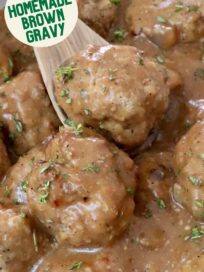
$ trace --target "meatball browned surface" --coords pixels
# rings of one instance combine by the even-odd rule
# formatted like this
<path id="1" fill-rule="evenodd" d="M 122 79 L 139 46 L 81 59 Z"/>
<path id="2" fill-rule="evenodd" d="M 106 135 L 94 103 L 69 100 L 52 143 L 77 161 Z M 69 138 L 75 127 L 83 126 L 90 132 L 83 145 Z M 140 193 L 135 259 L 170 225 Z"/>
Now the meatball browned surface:
<path id="1" fill-rule="evenodd" d="M 8 52 L 4 47 L 0 46 L 0 84 L 9 80 L 11 75 L 12 75 L 13 65 L 12 59 L 11 58 Z"/>
<path id="2" fill-rule="evenodd" d="M 11 167 L 8 171 L 3 179 L 0 184 L 0 204 L 1 202 L 3 207 L 9 208 L 16 204 L 16 208 L 23 210 L 27 212 L 27 196 L 28 180 L 28 176 L 32 170 L 33 166 L 37 161 L 42 160 L 43 160 L 44 157 L 43 146 L 39 146 L 39 147 L 34 148 L 31 150 L 25 155 L 21 157 L 20 157 L 16 164 Z"/>
<path id="3" fill-rule="evenodd" d="M 24 218 L 20 213 L 15 213 L 12 209 L 4 210 L 0 209 L 0 271 L 10 272 L 25 271 L 25 265 L 27 265 L 36 257 L 35 248 L 33 243 L 32 232 L 29 223 L 28 219 Z"/>
<path id="4" fill-rule="evenodd" d="M 174 186 L 174 196 L 177 201 L 188 209 L 196 218 L 200 219 L 204 219 L 204 122 L 197 122 L 189 131 L 179 142 L 176 147 L 175 154 L 175 160 L 174 164 L 175 172 L 177 175 L 177 182 Z"/>
<path id="5" fill-rule="evenodd" d="M 39 73 L 28 71 L 21 73 L 11 81 L 0 86 L 0 120 L 4 126 L 4 130 L 8 131 L 8 136 L 13 145 L 15 151 L 17 155 L 21 155 L 53 133 L 58 125 L 58 120 L 50 104 L 50 102 L 47 96 Z"/>
<path id="6" fill-rule="evenodd" d="M 133 162 L 126 154 L 109 144 L 103 137 L 89 134 L 83 137 L 77 136 L 67 130 L 63 130 L 50 141 L 45 151 L 45 160 L 37 162 L 28 178 L 28 203 L 30 211 L 33 217 L 45 227 L 49 233 L 55 237 L 58 242 L 65 241 L 74 246 L 93 244 L 99 245 L 108 243 L 125 230 L 130 222 L 133 213 L 134 205 L 133 199 L 135 187 L 135 168 Z M 78 129 L 74 132 L 81 135 L 82 131 Z"/>
<path id="7" fill-rule="evenodd" d="M 10 162 L 7 152 L 6 148 L 2 140 L 0 138 L 0 180 L 6 172 L 10 166 Z"/>
<path id="8" fill-rule="evenodd" d="M 52 252 L 51 252 L 46 256 L 43 261 L 36 270 L 36 272 L 43 272 L 47 271 L 52 272 L 57 272 L 74 271 L 76 270 L 82 272 L 108 272 L 112 271 L 117 272 L 123 272 L 125 268 L 125 264 L 123 259 L 119 258 L 116 252 L 114 252 L 114 248 L 110 250 L 110 252 L 103 251 L 99 251 L 95 250 L 95 253 L 91 252 L 91 249 L 89 253 L 88 250 L 78 249 L 75 251 L 74 249 L 70 249 L 66 246 L 62 246 Z"/>
<path id="9" fill-rule="evenodd" d="M 106 36 L 115 18 L 118 4 L 114 4 L 114 1 L 108 0 L 78 0 L 79 11 L 79 15 L 81 19 L 91 27 L 98 33 L 103 36 Z"/>
<path id="10" fill-rule="evenodd" d="M 126 15 L 126 20 L 128 24 L 130 29 L 134 34 L 138 34 L 142 31 L 161 47 L 167 48 L 173 45 L 179 41 L 184 42 L 191 42 L 195 41 L 201 37 L 204 37 L 204 4 L 203 0 L 188 0 L 180 1 L 174 0 L 170 1 L 158 0 L 160 1 L 144 0 L 141 5 L 141 0 L 131 0 Z"/>
<path id="11" fill-rule="evenodd" d="M 157 63 L 153 59 L 143 56 L 142 52 L 133 47 L 127 46 L 110 46 L 100 47 L 90 47 L 86 50 L 72 58 L 70 63 L 72 67 L 61 67 L 56 72 L 55 82 L 57 99 L 60 105 L 70 118 L 76 121 L 93 127 L 102 129 L 110 134 L 116 142 L 128 146 L 140 145 L 147 137 L 151 129 L 156 126 L 163 116 L 168 106 L 169 89 L 166 83 L 167 72 L 164 66 Z"/>

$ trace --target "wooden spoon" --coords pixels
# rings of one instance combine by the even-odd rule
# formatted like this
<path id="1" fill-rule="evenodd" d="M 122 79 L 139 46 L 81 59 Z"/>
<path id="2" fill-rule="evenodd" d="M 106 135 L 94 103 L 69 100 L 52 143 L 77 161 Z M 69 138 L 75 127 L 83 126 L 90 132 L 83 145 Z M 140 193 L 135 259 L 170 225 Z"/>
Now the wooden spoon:
<path id="1" fill-rule="evenodd" d="M 41 48 L 34 48 L 34 50 L 38 63 L 43 79 L 49 95 L 50 99 L 57 114 L 63 125 L 65 120 L 67 118 L 61 109 L 56 100 L 54 92 L 54 84 L 53 80 L 54 78 L 54 74 L 57 68 L 61 65 L 66 62 L 75 54 L 86 48 L 89 44 L 101 46 L 108 45 L 108 42 L 101 37 L 80 20 L 78 20 L 76 27 L 72 33 L 67 39 L 60 43 L 56 45 L 51 47 Z"/>

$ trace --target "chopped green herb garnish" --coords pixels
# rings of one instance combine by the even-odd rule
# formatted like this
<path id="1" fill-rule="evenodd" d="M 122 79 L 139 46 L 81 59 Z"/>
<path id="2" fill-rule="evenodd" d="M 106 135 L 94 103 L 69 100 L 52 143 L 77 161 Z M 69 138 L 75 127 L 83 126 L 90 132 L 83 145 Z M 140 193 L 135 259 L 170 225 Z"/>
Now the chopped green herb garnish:
<path id="1" fill-rule="evenodd" d="M 7 72 L 5 70 L 2 74 L 3 80 L 4 82 L 8 82 L 10 79 L 10 78 Z"/>
<path id="2" fill-rule="evenodd" d="M 65 79 L 68 80 L 73 79 L 74 75 L 74 71 L 78 70 L 78 68 L 74 68 L 70 66 L 65 66 L 67 67 L 60 67 L 55 71 L 57 72 L 55 72 L 57 76 L 61 76 Z"/>
<path id="3" fill-rule="evenodd" d="M 72 98 L 67 98 L 69 99 L 66 99 L 65 103 L 68 104 L 72 104 Z"/>
<path id="4" fill-rule="evenodd" d="M 204 208 L 204 201 L 200 200 L 195 200 L 194 202 L 197 208 Z"/>
<path id="5" fill-rule="evenodd" d="M 114 32 L 114 36 L 116 41 L 121 42 L 123 41 L 126 35 L 126 32 L 122 29 L 116 29 Z"/>
<path id="6" fill-rule="evenodd" d="M 87 109 L 84 109 L 84 114 L 87 116 L 91 115 L 91 110 Z"/>
<path id="7" fill-rule="evenodd" d="M 70 92 L 70 91 L 66 89 L 62 91 L 60 95 L 62 97 L 68 97 Z"/>
<path id="8" fill-rule="evenodd" d="M 42 185 L 39 187 L 39 190 L 44 192 L 40 197 L 40 202 L 44 204 L 46 203 L 49 197 L 49 190 L 51 186 L 52 181 L 50 180 L 47 181 Z"/>
<path id="9" fill-rule="evenodd" d="M 50 187 L 52 182 L 53 181 L 49 180 L 45 182 L 41 187 L 43 190 L 48 190 Z"/>
<path id="10" fill-rule="evenodd" d="M 160 64 L 164 64 L 165 62 L 165 60 L 163 56 L 159 55 L 158 54 L 155 58 L 157 63 Z"/>
<path id="11" fill-rule="evenodd" d="M 52 167 L 52 163 L 49 162 L 49 163 L 42 167 L 40 171 L 40 174 L 42 174 L 47 171 Z"/>
<path id="12" fill-rule="evenodd" d="M 81 170 L 88 172 L 95 173 L 96 173 L 96 174 L 100 172 L 100 167 L 95 163 L 91 163 L 89 164 L 85 167 Z"/>
<path id="13" fill-rule="evenodd" d="M 127 193 L 132 197 L 136 196 L 135 195 L 135 189 L 134 189 L 130 187 L 128 188 L 127 189 Z"/>
<path id="14" fill-rule="evenodd" d="M 47 191 L 42 195 L 40 197 L 40 202 L 44 204 L 48 202 L 47 201 L 49 197 L 49 192 Z"/>
<path id="15" fill-rule="evenodd" d="M 179 3 L 175 5 L 175 12 L 179 12 L 183 10 L 184 9 L 184 5 L 181 3 Z"/>
<path id="16" fill-rule="evenodd" d="M 20 213 L 20 217 L 23 219 L 25 219 L 27 216 L 25 212 L 21 211 Z"/>
<path id="17" fill-rule="evenodd" d="M 165 204 L 164 200 L 163 200 L 159 198 L 157 200 L 157 204 L 160 209 L 165 209 L 166 208 L 166 204 Z"/>
<path id="18" fill-rule="evenodd" d="M 166 23 L 167 21 L 164 17 L 160 16 L 158 16 L 156 17 L 157 21 L 157 22 L 162 23 Z"/>
<path id="19" fill-rule="evenodd" d="M 21 121 L 15 118 L 14 119 L 15 124 L 16 132 L 21 133 L 23 132 L 23 125 Z"/>
<path id="20" fill-rule="evenodd" d="M 28 181 L 27 180 L 23 180 L 22 182 L 21 180 L 20 187 L 21 191 L 23 192 L 27 192 L 28 186 Z"/>
<path id="21" fill-rule="evenodd" d="M 121 2 L 121 0 L 110 0 L 111 3 L 117 6 L 119 6 Z"/>
<path id="22" fill-rule="evenodd" d="M 76 136 L 80 136 L 83 135 L 83 125 L 81 124 L 76 124 L 73 120 L 67 119 L 64 121 L 64 124 L 68 126 L 73 129 Z"/>
<path id="23" fill-rule="evenodd" d="M 4 191 L 4 196 L 8 198 L 12 195 L 11 194 L 12 190 L 7 186 L 5 186 Z"/>
<path id="24" fill-rule="evenodd" d="M 74 263 L 72 267 L 71 266 L 70 270 L 78 270 L 82 267 L 83 263 L 82 261 L 80 262 Z"/>
<path id="25" fill-rule="evenodd" d="M 184 240 L 196 240 L 202 238 L 203 234 L 204 236 L 204 231 L 200 228 L 196 226 L 197 227 L 194 227 L 191 231 L 190 235 L 185 236 Z"/>
<path id="26" fill-rule="evenodd" d="M 202 181 L 198 178 L 194 176 L 189 176 L 188 178 L 191 183 L 196 186 L 201 186 L 202 185 Z"/>

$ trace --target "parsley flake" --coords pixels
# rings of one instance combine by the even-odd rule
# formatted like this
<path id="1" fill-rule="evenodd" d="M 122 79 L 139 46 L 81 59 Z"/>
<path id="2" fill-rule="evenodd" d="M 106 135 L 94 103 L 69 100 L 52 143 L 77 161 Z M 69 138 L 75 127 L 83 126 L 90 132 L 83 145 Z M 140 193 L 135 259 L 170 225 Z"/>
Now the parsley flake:
<path id="1" fill-rule="evenodd" d="M 124 39 L 126 35 L 126 32 L 122 29 L 116 29 L 113 34 L 114 34 L 115 40 L 119 42 L 122 42 Z"/>
<path id="2" fill-rule="evenodd" d="M 64 124 L 68 126 L 73 129 L 76 136 L 80 136 L 83 135 L 83 125 L 81 124 L 76 124 L 73 120 L 67 119 L 64 121 Z"/>
<path id="3" fill-rule="evenodd" d="M 201 238 L 202 238 L 203 234 L 204 236 L 204 231 L 200 228 L 196 226 L 197 227 L 195 227 L 192 229 L 190 234 L 186 236 L 185 237 L 184 239 L 185 241 L 190 240 L 197 240 Z"/>
<path id="4" fill-rule="evenodd" d="M 164 17 L 160 16 L 157 16 L 156 18 L 157 22 L 162 23 L 166 23 L 167 21 Z"/>
<path id="5" fill-rule="evenodd" d="M 72 267 L 71 266 L 70 270 L 78 270 L 82 267 L 83 263 L 82 261 L 80 262 L 74 263 Z"/>
<path id="6" fill-rule="evenodd" d="M 191 183 L 196 186 L 201 186 L 202 185 L 202 181 L 198 178 L 194 176 L 189 176 L 188 178 Z"/>
<path id="7" fill-rule="evenodd" d="M 165 204 L 164 200 L 163 200 L 159 198 L 157 200 L 157 204 L 160 209 L 165 209 L 166 208 L 166 204 Z"/>
<path id="8" fill-rule="evenodd" d="M 119 6 L 121 2 L 121 0 L 110 0 L 110 2 L 116 6 Z"/>
<path id="9" fill-rule="evenodd" d="M 97 174 L 98 173 L 100 172 L 100 167 L 95 163 L 91 163 L 89 164 L 85 167 L 82 169 L 84 171 Z"/>

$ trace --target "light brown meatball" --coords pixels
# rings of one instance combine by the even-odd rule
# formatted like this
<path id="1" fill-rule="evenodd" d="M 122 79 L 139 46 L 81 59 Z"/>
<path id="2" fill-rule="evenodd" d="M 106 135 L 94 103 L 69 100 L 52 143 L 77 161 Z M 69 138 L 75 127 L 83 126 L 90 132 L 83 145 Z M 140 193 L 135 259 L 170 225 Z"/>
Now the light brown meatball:
<path id="1" fill-rule="evenodd" d="M 185 0 L 180 2 L 176 0 L 168 1 L 158 0 L 160 1 L 144 0 L 141 5 L 141 0 L 131 0 L 130 4 L 127 10 L 126 16 L 126 20 L 128 24 L 130 29 L 133 33 L 138 34 L 142 31 L 155 42 L 160 46 L 166 48 L 170 47 L 179 41 L 184 42 L 192 42 L 196 40 L 201 37 L 204 37 L 204 5 L 203 0 Z"/>
<path id="2" fill-rule="evenodd" d="M 97 136 L 88 136 L 80 137 L 66 130 L 57 134 L 53 140 L 49 142 L 45 152 L 45 162 L 40 161 L 33 169 L 28 178 L 28 203 L 31 215 L 46 228 L 49 233 L 53 235 L 58 242 L 66 241 L 70 244 L 76 246 L 90 244 L 104 244 L 109 242 L 125 230 L 129 224 L 133 213 L 134 205 L 133 199 L 135 187 L 135 168 L 133 162 L 126 154 L 108 143 L 104 138 Z M 79 128 L 74 132 L 79 136 Z"/>
<path id="3" fill-rule="evenodd" d="M 118 5 L 119 7 L 119 2 L 115 1 L 107 0 L 80 0 L 78 1 L 79 11 L 79 17 L 97 32 L 103 36 L 106 36 L 113 22 L 116 15 L 117 7 Z"/>
<path id="4" fill-rule="evenodd" d="M 7 153 L 6 148 L 2 140 L 0 138 L 0 180 L 6 172 L 10 166 L 10 161 Z"/>
<path id="5" fill-rule="evenodd" d="M 33 242 L 32 233 L 29 223 L 28 219 L 25 218 L 20 214 L 15 213 L 12 209 L 4 210 L 0 210 L 0 271 L 10 272 L 25 271 L 25 266 L 29 264 L 34 257 L 36 256 L 35 249 Z"/>
<path id="6" fill-rule="evenodd" d="M 10 58 L 9 54 L 6 49 L 1 46 L 0 47 L 0 84 L 9 80 L 11 75 L 12 75 L 13 65 L 12 59 Z"/>
<path id="7" fill-rule="evenodd" d="M 58 120 L 50 104 L 50 102 L 45 92 L 45 89 L 40 74 L 36 72 L 27 71 L 21 73 L 11 81 L 0 86 L 0 120 L 8 132 L 10 141 L 12 142 L 15 152 L 19 155 L 24 153 L 39 143 L 55 131 L 55 129 L 58 125 Z"/>
<path id="8" fill-rule="evenodd" d="M 123 258 L 119 258 L 119 256 L 114 252 L 114 248 L 110 248 L 109 252 L 102 251 L 96 252 L 94 255 L 92 252 L 88 253 L 88 250 L 84 251 L 81 249 L 77 249 L 78 253 L 72 249 L 70 249 L 66 246 L 62 246 L 57 249 L 51 252 L 46 256 L 41 264 L 37 267 L 36 272 L 46 272 L 44 271 L 55 272 L 75 271 L 86 272 L 108 272 L 113 271 L 117 272 L 122 271 L 120 272 L 126 271 L 125 269 L 127 264 L 125 262 Z"/>
<path id="9" fill-rule="evenodd" d="M 28 180 L 28 176 L 32 170 L 33 166 L 37 161 L 45 159 L 44 158 L 43 146 L 39 146 L 29 151 L 28 154 L 24 155 L 25 156 L 20 157 L 16 164 L 11 167 L 2 181 L 1 180 L 0 187 L 0 203 L 1 203 L 3 207 L 9 208 L 16 204 L 18 209 L 23 210 L 27 213 L 27 196 Z"/>
<path id="10" fill-rule="evenodd" d="M 188 209 L 196 218 L 200 219 L 204 219 L 204 122 L 197 122 L 189 131 L 179 142 L 176 147 L 175 154 L 174 168 L 177 175 L 177 182 L 174 186 L 174 196 L 177 201 Z"/>
<path id="11" fill-rule="evenodd" d="M 57 99 L 60 105 L 70 118 L 77 122 L 97 128 L 99 128 L 109 133 L 116 142 L 128 146 L 140 145 L 147 137 L 151 129 L 156 126 L 163 116 L 168 106 L 169 88 L 166 83 L 167 72 L 164 66 L 157 63 L 153 59 L 143 56 L 141 52 L 134 47 L 126 46 L 110 46 L 100 47 L 90 47 L 83 52 L 75 56 L 71 61 L 72 70 L 70 75 L 70 68 L 59 68 L 56 72 L 55 82 Z"/>

